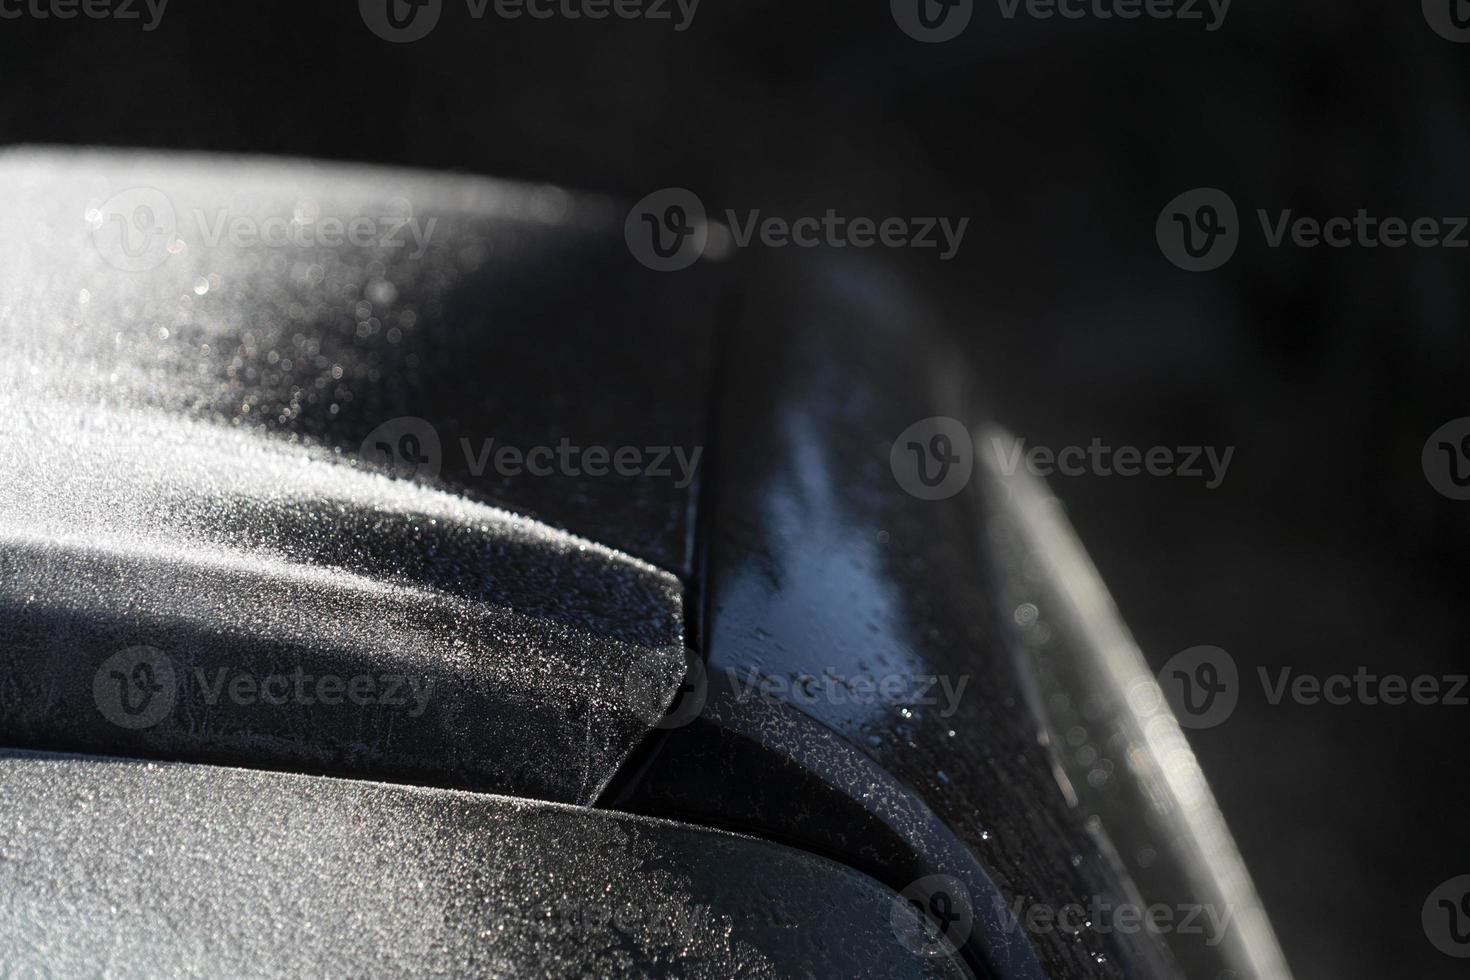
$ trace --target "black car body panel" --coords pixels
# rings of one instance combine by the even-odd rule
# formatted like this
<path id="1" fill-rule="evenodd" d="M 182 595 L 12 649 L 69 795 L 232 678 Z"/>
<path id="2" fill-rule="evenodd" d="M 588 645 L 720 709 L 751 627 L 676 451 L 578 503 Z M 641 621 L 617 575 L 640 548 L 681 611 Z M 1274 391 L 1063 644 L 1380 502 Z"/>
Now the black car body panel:
<path id="1" fill-rule="evenodd" d="M 620 208 L 553 188 L 314 164 L 29 151 L 6 158 L 0 296 L 0 467 L 0 748 L 155 759 L 165 766 L 14 754 L 3 762 L 16 802 L 0 832 L 48 882 L 74 882 L 77 894 L 29 890 L 0 922 L 0 938 L 28 936 L 35 908 L 151 889 L 157 869 L 131 853 L 204 798 L 203 823 L 175 839 L 182 902 L 212 900 L 218 915 L 193 934 L 169 906 L 165 972 L 190 973 L 190 942 L 256 949 L 265 928 L 219 889 L 245 872 L 197 859 L 257 833 L 244 801 L 257 794 L 271 845 L 305 855 L 315 790 L 339 847 L 379 849 L 398 824 L 408 854 L 443 844 L 470 863 L 433 861 L 386 883 L 433 892 L 439 968 L 532 975 L 631 974 L 974 975 L 986 978 L 1286 977 L 1278 950 L 1186 743 L 1062 520 L 1044 514 L 1045 489 L 1006 478 L 980 457 L 962 491 L 936 500 L 903 489 L 901 432 L 928 418 L 976 428 L 990 415 L 965 366 L 904 284 L 861 258 L 699 264 L 674 276 L 643 268 L 623 245 Z M 657 898 L 663 861 L 755 951 L 748 961 L 712 933 L 677 951 L 635 929 L 606 948 L 574 931 L 555 950 L 477 901 L 600 887 Z M 1233 909 L 1232 930 L 1210 942 L 1093 922 L 1058 929 L 1057 913 L 1100 906 Z M 121 840 L 59 843 L 44 827 L 95 793 Z M 302 909 L 338 926 L 371 876 L 313 877 Z M 404 973 L 392 903 L 377 903 L 378 973 Z M 533 812 L 556 829 L 526 832 L 504 861 L 487 854 L 505 824 Z M 840 915 L 808 917 L 821 876 L 841 878 Z M 354 934 L 294 935 L 310 961 Z M 321 241 L 328 217 L 347 227 L 364 216 L 361 241 Z M 813 858 L 689 826 L 736 831 L 820 856 Z M 279 960 L 246 956 L 241 971 L 278 974 Z M 1087 759 L 1059 744 L 1081 727 Z M 744 865 L 776 853 L 765 882 Z"/>

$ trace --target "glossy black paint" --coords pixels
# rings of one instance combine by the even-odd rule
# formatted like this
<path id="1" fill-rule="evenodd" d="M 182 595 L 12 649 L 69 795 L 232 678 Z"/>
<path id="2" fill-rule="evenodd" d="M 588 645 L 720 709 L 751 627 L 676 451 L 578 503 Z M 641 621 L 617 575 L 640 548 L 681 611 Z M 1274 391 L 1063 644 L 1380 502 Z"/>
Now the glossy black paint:
<path id="1" fill-rule="evenodd" d="M 1068 769 L 1047 743 L 1060 717 L 1040 702 L 1057 685 L 1086 694 L 1099 675 L 1084 616 L 1037 668 L 1017 638 L 1010 607 L 1026 599 L 1054 606 L 1056 587 L 1029 582 L 1035 552 L 998 547 L 978 483 L 942 502 L 908 496 L 889 468 L 894 438 L 921 418 L 983 418 L 967 366 L 900 283 L 859 258 L 812 254 L 662 277 L 637 265 L 619 242 L 617 208 L 555 190 L 371 170 L 114 157 L 18 154 L 5 163 L 17 194 L 0 277 L 10 304 L 0 326 L 17 357 L 0 366 L 0 460 L 12 481 L 0 491 L 0 744 L 391 779 L 590 804 L 743 831 L 827 857 L 876 878 L 893 893 L 934 874 L 957 879 L 976 915 L 961 953 L 976 975 L 1001 978 L 1178 976 L 1175 954 L 1148 935 L 1023 929 L 1015 913 L 1139 897 L 1134 885 L 1188 900 L 1212 869 L 1187 868 L 1199 840 L 1177 834 L 1162 864 L 1146 870 L 1117 853 L 1116 839 L 1159 841 L 1178 828 L 1151 816 L 1145 836 L 1120 838 L 1114 829 L 1153 799 L 1142 781 L 1101 802 L 1069 792 Z M 79 220 L 99 198 L 145 181 L 165 186 L 181 213 L 404 212 L 440 219 L 440 234 L 418 258 L 379 248 L 266 252 L 230 246 L 188 249 L 141 274 L 107 267 Z M 105 718 L 106 658 L 138 643 L 158 647 L 186 675 L 417 672 L 443 693 L 419 715 L 210 701 L 194 689 L 162 723 L 136 730 Z M 668 478 L 476 472 L 495 449 L 562 443 L 705 451 L 701 480 L 682 487 Z M 687 725 L 654 729 L 684 670 L 688 644 L 707 678 Z M 390 457 L 404 418 L 436 449 L 400 473 Z M 898 699 L 854 684 L 875 676 L 901 679 Z M 746 303 L 732 321 L 725 290 L 734 276 Z"/>
<path id="2" fill-rule="evenodd" d="M 965 880 L 978 907 L 1042 904 L 1054 908 L 1117 892 L 1112 869 L 1055 781 L 1026 688 L 993 603 L 980 511 L 968 493 L 940 502 L 907 496 L 889 469 L 890 444 L 910 424 L 931 416 L 978 417 L 964 364 L 939 336 L 922 330 L 922 310 L 877 269 L 817 261 L 765 270 L 758 301 L 744 313 L 728 358 L 719 421 L 720 467 L 712 492 L 705 631 L 710 706 L 690 725 L 665 734 L 644 779 L 621 802 L 634 810 L 740 827 L 850 859 L 896 888 L 935 872 Z M 1156 954 L 1095 933 L 1026 935 L 1002 911 L 976 932 L 967 950 L 975 964 L 993 976 L 1113 977 L 1135 975 Z M 750 683 L 773 676 L 800 692 L 804 678 L 939 677 L 967 685 L 948 717 L 936 706 L 907 708 L 880 698 L 763 698 Z"/>

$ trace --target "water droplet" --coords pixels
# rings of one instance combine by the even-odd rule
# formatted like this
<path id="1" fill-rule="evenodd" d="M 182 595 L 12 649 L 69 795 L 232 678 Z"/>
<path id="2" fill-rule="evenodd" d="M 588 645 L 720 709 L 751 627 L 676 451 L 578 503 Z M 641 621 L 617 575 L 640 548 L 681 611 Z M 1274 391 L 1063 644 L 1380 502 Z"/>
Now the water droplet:
<path id="1" fill-rule="evenodd" d="M 397 299 L 397 289 L 394 283 L 382 279 L 371 282 L 367 287 L 366 294 L 368 301 L 377 306 L 384 306 L 392 304 Z"/>

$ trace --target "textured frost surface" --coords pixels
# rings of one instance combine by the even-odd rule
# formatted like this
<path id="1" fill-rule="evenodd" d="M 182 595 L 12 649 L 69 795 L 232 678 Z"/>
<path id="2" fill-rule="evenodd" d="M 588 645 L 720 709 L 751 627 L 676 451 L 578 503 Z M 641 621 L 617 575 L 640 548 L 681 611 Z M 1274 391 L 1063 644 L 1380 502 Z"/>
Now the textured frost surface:
<path id="1" fill-rule="evenodd" d="M 479 180 L 446 186 L 389 172 L 345 169 L 334 178 L 303 166 L 161 164 L 148 158 L 16 155 L 3 165 L 9 185 L 0 200 L 0 342 L 0 622 L 0 742 L 32 748 L 82 750 L 371 776 L 590 802 L 670 699 L 685 666 L 678 580 L 644 562 L 456 493 L 375 472 L 340 447 L 331 419 L 365 416 L 362 402 L 424 396 L 406 339 L 434 304 L 409 302 L 415 291 L 437 297 L 467 259 L 432 252 L 411 260 L 395 248 L 203 247 L 200 232 L 242 215 L 438 215 L 440 240 L 491 251 L 557 221 L 574 237 L 586 217 L 560 196 Z M 95 236 L 104 200 L 151 178 L 167 183 L 182 245 L 154 269 L 119 269 Z M 138 647 L 148 650 L 144 674 L 108 659 Z M 163 705 L 169 710 L 118 717 L 118 705 Z"/>
<path id="2" fill-rule="evenodd" d="M 769 978 L 825 976 L 889 978 L 967 976 L 952 960 L 907 953 L 895 939 L 891 918 L 915 913 L 874 881 L 831 862 L 772 844 L 662 822 L 483 795 L 197 766 L 0 754 L 0 793 L 11 805 L 0 816 L 0 963 L 19 972 L 44 964 L 51 975 L 288 977 L 333 976 Z"/>
<path id="3" fill-rule="evenodd" d="M 567 442 L 579 449 L 677 447 L 692 455 L 702 434 L 713 291 L 697 269 L 687 277 L 649 277 L 629 256 L 621 234 L 623 216 L 609 203 L 551 187 L 369 167 L 267 159 L 83 151 L 16 150 L 0 154 L 0 335 L 6 342 L 0 390 L 50 391 L 82 404 L 148 408 L 328 449 L 351 464 L 380 427 L 406 417 L 423 424 L 427 461 L 417 475 L 463 497 L 509 507 L 677 571 L 687 556 L 690 489 L 674 476 L 590 476 L 578 469 L 515 475 L 488 463 L 487 447 L 527 450 Z"/>

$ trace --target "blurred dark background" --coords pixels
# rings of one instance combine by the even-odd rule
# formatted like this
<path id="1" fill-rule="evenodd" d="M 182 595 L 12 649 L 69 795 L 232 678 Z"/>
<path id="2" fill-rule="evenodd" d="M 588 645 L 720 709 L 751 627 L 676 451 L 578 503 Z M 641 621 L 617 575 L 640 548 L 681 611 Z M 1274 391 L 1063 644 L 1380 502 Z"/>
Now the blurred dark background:
<path id="1" fill-rule="evenodd" d="M 354 2 L 172 3 L 151 33 L 135 21 L 0 19 L 0 140 L 300 155 L 502 175 L 638 197 L 668 184 L 693 188 L 713 210 L 759 208 L 767 214 L 940 215 L 972 218 L 960 256 L 942 264 L 931 251 L 890 255 L 934 314 L 964 336 L 997 418 L 1035 445 L 1236 446 L 1223 486 L 1182 478 L 1055 478 L 1053 483 L 1153 664 L 1198 643 L 1225 647 L 1251 680 L 1230 722 L 1192 735 L 1298 978 L 1464 975 L 1424 938 L 1419 907 L 1434 886 L 1470 869 L 1459 783 L 1468 708 L 1269 705 L 1254 678 L 1257 665 L 1313 672 L 1450 673 L 1466 671 L 1469 506 L 1436 494 L 1420 469 L 1421 446 L 1441 423 L 1470 414 L 1467 250 L 1267 248 L 1253 212 L 1434 217 L 1470 214 L 1470 51 L 1431 32 L 1417 3 L 1350 5 L 1312 0 L 1236 2 L 1217 32 L 1198 21 L 1009 19 L 982 2 L 962 38 L 921 45 L 897 29 L 885 0 L 703 0 L 688 31 L 649 21 L 471 21 L 461 0 L 448 0 L 439 28 L 415 44 L 388 44 L 369 33 Z M 1154 239 L 1154 218 L 1173 196 L 1199 185 L 1227 190 L 1247 225 L 1239 251 L 1221 270 L 1191 275 L 1166 262 Z"/>

